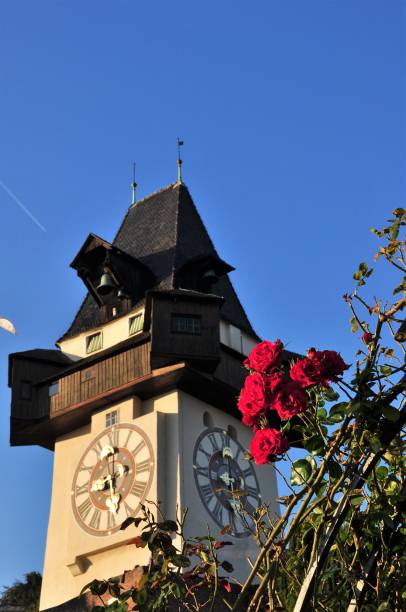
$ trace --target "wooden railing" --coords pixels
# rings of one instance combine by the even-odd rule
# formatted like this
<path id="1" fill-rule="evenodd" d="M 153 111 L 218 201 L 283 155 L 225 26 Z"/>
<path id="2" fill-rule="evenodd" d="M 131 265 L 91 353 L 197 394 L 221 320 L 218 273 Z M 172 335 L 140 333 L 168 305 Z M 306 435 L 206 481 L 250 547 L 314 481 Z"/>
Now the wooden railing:
<path id="1" fill-rule="evenodd" d="M 62 377 L 58 380 L 59 386 L 58 392 L 49 398 L 50 410 L 50 417 L 54 416 L 70 407 L 95 397 L 113 388 L 119 387 L 150 372 L 150 341 L 143 344 L 123 351 L 89 366 Z"/>

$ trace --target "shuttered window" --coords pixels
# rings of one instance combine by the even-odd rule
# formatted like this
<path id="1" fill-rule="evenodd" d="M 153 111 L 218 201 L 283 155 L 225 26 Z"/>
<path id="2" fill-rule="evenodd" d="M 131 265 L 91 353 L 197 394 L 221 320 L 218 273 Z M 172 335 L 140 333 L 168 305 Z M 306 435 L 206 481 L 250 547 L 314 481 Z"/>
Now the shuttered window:
<path id="1" fill-rule="evenodd" d="M 90 336 L 86 337 L 86 351 L 87 353 L 91 353 L 98 350 L 102 348 L 102 334 L 103 333 L 99 332 L 95 334 L 93 334 Z"/>
<path id="2" fill-rule="evenodd" d="M 201 335 L 201 317 L 199 316 L 178 314 L 172 314 L 171 321 L 171 331 L 175 333 L 189 334 L 194 335 Z"/>
<path id="3" fill-rule="evenodd" d="M 117 423 L 118 423 L 118 411 L 113 411 L 111 412 L 106 414 L 106 427 L 109 427 Z"/>
<path id="4" fill-rule="evenodd" d="M 137 333 L 142 331 L 143 329 L 144 317 L 144 313 L 143 312 L 134 316 L 129 319 L 129 334 L 130 336 Z"/>

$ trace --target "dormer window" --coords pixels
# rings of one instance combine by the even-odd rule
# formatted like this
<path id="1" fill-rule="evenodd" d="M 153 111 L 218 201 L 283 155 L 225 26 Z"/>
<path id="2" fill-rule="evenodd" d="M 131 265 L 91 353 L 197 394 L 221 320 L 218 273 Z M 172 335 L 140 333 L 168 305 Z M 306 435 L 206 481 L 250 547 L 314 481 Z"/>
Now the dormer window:
<path id="1" fill-rule="evenodd" d="M 98 332 L 96 333 L 86 337 L 86 353 L 89 354 L 101 349 L 103 344 L 102 341 L 102 332 Z"/>
<path id="2" fill-rule="evenodd" d="M 145 313 L 141 312 L 129 318 L 129 336 L 133 335 L 142 331 L 143 330 L 144 318 L 144 314 Z"/>
<path id="3" fill-rule="evenodd" d="M 197 335 L 201 335 L 201 317 L 197 315 L 181 314 L 171 314 L 171 331 L 174 333 L 186 334 Z"/>

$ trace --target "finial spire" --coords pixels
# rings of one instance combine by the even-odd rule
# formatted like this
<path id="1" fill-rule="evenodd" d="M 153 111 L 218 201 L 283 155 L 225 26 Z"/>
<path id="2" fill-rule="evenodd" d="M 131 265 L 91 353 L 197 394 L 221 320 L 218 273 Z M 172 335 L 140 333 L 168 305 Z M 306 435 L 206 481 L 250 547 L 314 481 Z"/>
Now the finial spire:
<path id="1" fill-rule="evenodd" d="M 179 139 L 179 137 L 177 138 L 178 156 L 177 162 L 178 172 L 178 185 L 182 185 L 182 174 L 181 170 L 182 164 L 182 160 L 180 156 L 180 147 L 184 145 L 184 141 Z"/>
<path id="2" fill-rule="evenodd" d="M 135 206 L 136 204 L 136 190 L 137 184 L 135 180 L 135 172 L 136 164 L 134 161 L 133 166 L 133 180 L 131 184 L 132 194 L 132 199 L 131 206 Z"/>

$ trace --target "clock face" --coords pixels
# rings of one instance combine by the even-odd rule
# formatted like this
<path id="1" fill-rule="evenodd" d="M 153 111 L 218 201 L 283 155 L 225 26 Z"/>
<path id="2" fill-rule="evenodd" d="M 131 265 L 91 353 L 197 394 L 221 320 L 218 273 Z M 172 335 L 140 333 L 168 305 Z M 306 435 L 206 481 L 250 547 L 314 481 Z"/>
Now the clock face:
<path id="1" fill-rule="evenodd" d="M 117 424 L 100 433 L 86 449 L 75 472 L 71 492 L 72 508 L 76 519 L 81 528 L 95 536 L 109 535 L 119 530 L 122 523 L 127 517 L 136 515 L 151 486 L 154 469 L 154 462 L 152 445 L 145 433 L 137 426 L 130 424 Z"/>
<path id="2" fill-rule="evenodd" d="M 261 502 L 261 496 L 257 479 L 253 468 L 244 456 L 244 450 L 242 446 L 228 435 L 227 431 L 217 428 L 211 428 L 204 431 L 197 440 L 194 451 L 193 466 L 195 481 L 200 497 L 206 509 L 216 523 L 222 527 L 229 525 L 231 534 L 236 537 L 248 536 L 252 532 L 253 524 L 251 516 Z"/>

